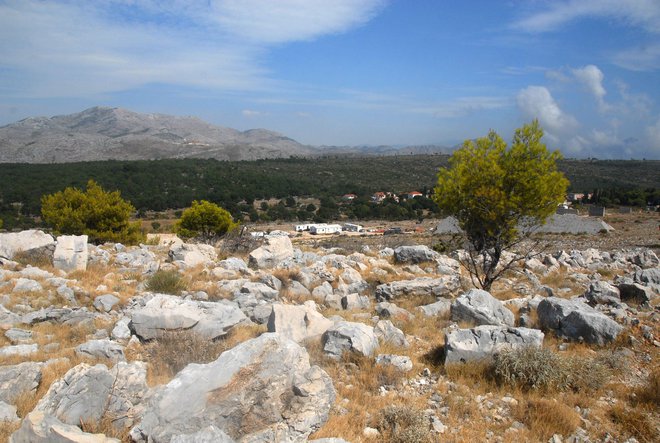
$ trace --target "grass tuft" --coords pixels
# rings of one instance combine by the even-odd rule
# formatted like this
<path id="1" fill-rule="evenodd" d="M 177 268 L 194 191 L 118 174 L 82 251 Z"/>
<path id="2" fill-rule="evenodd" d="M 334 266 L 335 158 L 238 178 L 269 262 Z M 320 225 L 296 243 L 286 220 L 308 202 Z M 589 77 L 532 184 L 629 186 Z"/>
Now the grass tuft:
<path id="1" fill-rule="evenodd" d="M 177 295 L 187 288 L 187 284 L 180 274 L 176 271 L 162 271 L 158 270 L 146 283 L 146 289 L 153 292 Z"/>

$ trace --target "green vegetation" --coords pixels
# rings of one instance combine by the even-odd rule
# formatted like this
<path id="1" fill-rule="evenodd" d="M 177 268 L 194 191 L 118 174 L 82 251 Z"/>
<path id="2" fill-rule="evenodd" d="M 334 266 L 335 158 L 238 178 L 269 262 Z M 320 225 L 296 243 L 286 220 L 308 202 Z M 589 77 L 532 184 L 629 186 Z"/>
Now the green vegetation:
<path id="1" fill-rule="evenodd" d="M 148 291 L 167 294 L 177 295 L 187 288 L 186 282 L 177 271 L 166 271 L 160 270 L 150 277 L 145 286 Z"/>
<path id="2" fill-rule="evenodd" d="M 143 236 L 139 229 L 139 223 L 129 223 L 129 218 L 134 209 L 130 203 L 122 199 L 119 191 L 109 192 L 104 191 L 95 181 L 89 179 L 85 192 L 75 188 L 70 187 L 54 194 L 43 196 L 41 201 L 42 205 L 41 210 L 43 220 L 54 229 L 57 234 L 88 235 L 90 241 L 95 243 L 112 242 L 121 242 L 129 244 L 135 244 L 142 240 Z"/>
<path id="3" fill-rule="evenodd" d="M 190 208 L 184 210 L 180 219 L 176 224 L 175 229 L 179 236 L 185 239 L 194 237 L 206 242 L 210 242 L 217 239 L 237 226 L 233 221 L 230 213 L 213 203 L 204 200 L 200 201 L 194 200 Z"/>
<path id="4" fill-rule="evenodd" d="M 312 159 L 298 158 L 235 162 L 195 159 L 143 161 L 113 161 L 55 164 L 0 164 L 0 175 L 3 179 L 0 188 L 0 215 L 7 230 L 32 227 L 41 210 L 41 195 L 56 193 L 67 187 L 83 188 L 90 177 L 106 189 L 116 189 L 138 209 L 139 213 L 189 207 L 193 200 L 205 200 L 215 203 L 229 211 L 236 220 L 317 220 L 330 219 L 337 211 L 351 219 L 367 219 L 372 218 L 396 220 L 411 219 L 432 215 L 438 209 L 432 200 L 419 197 L 397 203 L 387 200 L 377 205 L 368 200 L 375 191 L 390 191 L 397 194 L 417 190 L 426 195 L 434 185 L 438 168 L 448 166 L 448 155 L 422 155 L 380 157 L 328 157 Z M 558 162 L 559 168 L 571 181 L 570 192 L 591 192 L 608 199 L 613 203 L 630 204 L 644 200 L 660 203 L 660 161 L 614 160 L 563 160 Z M 298 198 L 293 208 L 288 197 L 323 199 L 324 207 L 320 207 L 318 201 L 301 203 Z M 341 201 L 341 195 L 352 192 L 359 197 L 351 202 Z M 257 200 L 276 199 L 283 205 L 264 202 L 266 208 L 262 211 Z"/>
<path id="5" fill-rule="evenodd" d="M 543 224 L 564 199 L 568 183 L 562 173 L 557 170 L 556 162 L 560 155 L 558 151 L 550 153 L 542 142 L 543 132 L 538 123 L 535 121 L 516 130 L 510 149 L 495 131 L 475 141 L 468 140 L 450 159 L 450 168 L 441 168 L 438 174 L 438 182 L 435 192 L 435 200 L 444 213 L 456 217 L 470 245 L 468 249 L 469 259 L 464 261 L 473 281 L 485 290 L 489 290 L 493 282 L 512 265 L 513 261 L 523 258 L 519 256 L 497 268 L 504 250 L 510 250 L 533 232 L 533 227 Z"/>

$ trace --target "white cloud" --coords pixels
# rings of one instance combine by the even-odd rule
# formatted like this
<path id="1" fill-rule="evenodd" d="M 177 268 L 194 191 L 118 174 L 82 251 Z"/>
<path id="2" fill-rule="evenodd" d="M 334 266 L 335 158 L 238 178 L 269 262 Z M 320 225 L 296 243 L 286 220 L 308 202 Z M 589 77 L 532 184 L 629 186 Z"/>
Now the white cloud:
<path id="1" fill-rule="evenodd" d="M 46 2 L 34 0 L 7 0 L 0 3 L 0 83 L 4 96 L 41 98 L 50 97 L 86 97 L 134 88 L 150 84 L 164 84 L 211 88 L 217 90 L 257 90 L 274 87 L 268 71 L 261 64 L 262 55 L 272 44 L 317 38 L 324 35 L 347 31 L 364 23 L 380 10 L 384 0 L 353 1 L 349 0 L 324 1 L 320 0 L 218 0 L 214 1 L 102 0 L 91 2 Z"/>
<path id="2" fill-rule="evenodd" d="M 323 35 L 343 32 L 363 24 L 373 17 L 385 3 L 381 0 L 276 0 L 226 0 L 213 2 L 212 7 L 213 19 L 224 29 L 247 40 L 263 43 L 277 43 L 302 40 L 310 40 Z"/>
<path id="3" fill-rule="evenodd" d="M 645 45 L 647 46 L 633 48 L 621 51 L 613 55 L 612 61 L 619 66 L 634 71 L 654 71 L 660 69 L 660 43 Z"/>
<path id="4" fill-rule="evenodd" d="M 575 129 L 578 125 L 577 120 L 572 116 L 563 112 L 552 96 L 549 90 L 542 86 L 530 86 L 520 91 L 517 96 L 517 103 L 519 108 L 526 118 L 537 118 L 543 127 L 555 135 Z"/>
<path id="5" fill-rule="evenodd" d="M 660 33 L 660 3 L 656 0 L 569 0 L 565 1 L 552 1 L 547 3 L 547 7 L 542 11 L 533 13 L 513 24 L 514 28 L 533 33 L 552 31 L 556 30 L 566 24 L 579 19 L 596 17 L 601 18 L 612 19 L 629 26 L 640 27 L 651 33 Z"/>
<path id="6" fill-rule="evenodd" d="M 266 114 L 260 111 L 254 110 L 246 109 L 241 111 L 241 114 L 245 117 L 249 118 L 261 116 Z"/>
<path id="7" fill-rule="evenodd" d="M 606 94 L 606 90 L 603 86 L 604 73 L 595 65 L 588 65 L 581 68 L 573 69 L 572 72 L 576 79 L 582 83 L 595 98 L 600 110 L 604 111 L 608 109 L 608 106 L 605 102 L 604 98 Z"/>

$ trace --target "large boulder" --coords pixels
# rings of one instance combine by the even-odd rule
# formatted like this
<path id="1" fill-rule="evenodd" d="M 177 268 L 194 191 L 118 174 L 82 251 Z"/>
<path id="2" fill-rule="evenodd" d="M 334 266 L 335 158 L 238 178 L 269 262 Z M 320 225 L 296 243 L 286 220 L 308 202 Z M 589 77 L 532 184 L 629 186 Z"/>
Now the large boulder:
<path id="1" fill-rule="evenodd" d="M 264 244 L 260 247 L 249 253 L 249 266 L 256 269 L 267 269 L 272 268 L 281 263 L 282 261 L 293 258 L 294 254 L 292 243 L 288 236 L 273 236 L 269 235 L 264 237 Z"/>
<path id="2" fill-rule="evenodd" d="M 399 297 L 408 296 L 426 296 L 428 295 L 436 297 L 448 295 L 460 286 L 460 282 L 458 276 L 452 275 L 446 275 L 438 278 L 422 277 L 410 280 L 404 280 L 378 285 L 375 292 L 376 299 L 379 301 L 386 300 L 391 300 Z"/>
<path id="3" fill-rule="evenodd" d="M 458 297 L 451 305 L 451 319 L 454 321 L 465 321 L 479 325 L 514 326 L 515 322 L 515 317 L 513 313 L 505 307 L 503 303 L 495 298 L 486 291 L 478 289 L 473 289 Z"/>
<path id="4" fill-rule="evenodd" d="M 0 233 L 0 260 L 1 258 L 12 260 L 17 252 L 28 251 L 45 247 L 51 246 L 54 244 L 54 240 L 52 236 L 41 231 L 37 230 L 27 230 L 16 233 Z"/>
<path id="5" fill-rule="evenodd" d="M 451 310 L 451 301 L 447 299 L 440 299 L 433 303 L 426 305 L 418 306 L 416 309 L 421 312 L 424 316 L 429 317 L 449 317 Z"/>
<path id="6" fill-rule="evenodd" d="M 44 364 L 35 362 L 26 362 L 15 365 L 0 366 L 0 401 L 12 404 L 23 395 L 36 392 L 42 377 L 41 369 Z"/>
<path id="7" fill-rule="evenodd" d="M 103 363 L 92 366 L 85 363 L 80 364 L 69 370 L 63 377 L 52 384 L 45 395 L 36 406 L 35 410 L 54 417 L 63 423 L 71 425 L 78 425 L 83 422 L 98 423 L 106 414 L 112 418 L 113 425 L 119 430 L 133 426 L 135 416 L 139 415 L 135 408 L 142 402 L 149 390 L 146 381 L 146 364 L 142 362 L 134 362 L 130 363 L 120 362 L 114 368 L 108 369 Z"/>
<path id="8" fill-rule="evenodd" d="M 65 424 L 60 421 L 56 418 L 41 411 L 33 411 L 26 416 L 18 430 L 12 434 L 9 440 L 10 443 L 120 443 L 120 440 L 107 437 L 103 434 L 93 434 L 83 432 L 77 425 Z"/>
<path id="9" fill-rule="evenodd" d="M 75 349 L 76 354 L 83 357 L 94 358 L 103 358 L 115 361 L 125 361 L 124 346 L 108 339 L 102 339 L 98 340 L 90 340 L 77 346 Z"/>
<path id="10" fill-rule="evenodd" d="M 89 255 L 87 246 L 88 242 L 88 235 L 82 235 L 78 236 L 70 235 L 57 237 L 57 244 L 54 253 L 53 260 L 53 264 L 56 269 L 60 269 L 65 271 L 86 270 Z"/>
<path id="11" fill-rule="evenodd" d="M 213 264 L 217 257 L 217 253 L 213 247 L 209 245 L 201 244 L 175 243 L 169 250 L 169 256 L 172 261 L 183 268 L 191 268 L 200 265 L 207 266 Z"/>
<path id="12" fill-rule="evenodd" d="M 591 305 L 602 304 L 617 304 L 621 302 L 620 290 L 616 287 L 606 282 L 598 280 L 590 283 L 589 287 L 583 296 Z"/>
<path id="13" fill-rule="evenodd" d="M 332 321 L 326 318 L 316 310 L 316 304 L 312 301 L 306 301 L 303 306 L 293 305 L 273 304 L 272 309 L 267 326 L 269 332 L 276 332 L 298 343 L 310 338 L 321 336 L 325 331 L 333 325 Z"/>
<path id="14" fill-rule="evenodd" d="M 457 329 L 447 332 L 445 336 L 445 364 L 489 360 L 493 358 L 494 354 L 504 349 L 516 348 L 529 346 L 540 347 L 543 341 L 544 335 L 541 331 L 521 327 L 517 328 L 489 325 L 484 325 L 469 329 Z"/>
<path id="15" fill-rule="evenodd" d="M 361 323 L 340 321 L 327 330 L 323 335 L 323 348 L 326 354 L 334 358 L 339 358 L 345 351 L 354 352 L 366 356 L 371 356 L 378 347 L 378 341 L 373 327 Z"/>
<path id="16" fill-rule="evenodd" d="M 187 300 L 171 295 L 163 294 L 156 294 L 142 306 L 130 311 L 131 321 L 130 326 L 136 335 L 143 340 L 148 340 L 156 338 L 167 331 L 190 330 L 206 338 L 213 339 L 223 336 L 234 326 L 249 321 L 237 304 L 226 300 L 222 300 L 218 302 L 210 302 Z"/>
<path id="17" fill-rule="evenodd" d="M 583 340 L 588 343 L 603 345 L 614 340 L 624 328 L 600 312 L 578 299 L 570 300 L 554 297 L 549 297 L 541 301 L 537 309 L 537 313 L 541 327 L 545 329 L 553 330 L 560 335 L 572 340 Z"/>
<path id="18" fill-rule="evenodd" d="M 616 285 L 620 293 L 621 300 L 628 302 L 632 301 L 639 304 L 648 303 L 655 298 L 655 296 L 651 288 L 638 283 L 628 282 L 623 282 Z"/>
<path id="19" fill-rule="evenodd" d="M 374 327 L 374 333 L 381 342 L 391 344 L 395 346 L 407 348 L 410 345 L 404 333 L 400 329 L 396 328 L 390 320 L 379 320 Z"/>
<path id="20" fill-rule="evenodd" d="M 140 423 L 132 429 L 131 436 L 135 442 L 168 442 L 172 437 L 193 434 L 212 425 L 233 439 L 245 442 L 292 442 L 303 441 L 326 421 L 336 395 L 330 378 L 320 367 L 310 367 L 308 354 L 304 348 L 279 334 L 266 333 L 257 338 L 249 340 L 220 355 L 216 361 L 206 364 L 190 364 L 184 369 L 167 385 L 157 389 L 145 410 Z"/>
<path id="21" fill-rule="evenodd" d="M 432 261 L 441 255 L 424 245 L 416 245 L 414 246 L 401 246 L 394 249 L 394 258 L 397 263 L 411 263 L 415 264 L 419 263 Z"/>

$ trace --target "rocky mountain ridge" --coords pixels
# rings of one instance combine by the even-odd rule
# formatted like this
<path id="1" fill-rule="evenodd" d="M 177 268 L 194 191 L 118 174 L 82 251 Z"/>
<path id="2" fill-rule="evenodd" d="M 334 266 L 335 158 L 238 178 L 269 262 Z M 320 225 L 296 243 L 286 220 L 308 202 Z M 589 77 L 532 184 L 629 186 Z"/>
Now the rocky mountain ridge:
<path id="1" fill-rule="evenodd" d="M 120 108 L 94 107 L 75 114 L 46 117 L 27 118 L 15 123 L 0 128 L 0 162 L 33 163 L 54 163 L 101 160 L 143 160 L 165 158 L 212 158 L 220 160 L 248 160 L 310 155 L 314 150 L 276 132 L 260 129 L 253 129 L 242 132 L 235 129 L 211 125 L 195 117 L 182 117 L 159 114 L 142 114 Z"/>
<path id="2" fill-rule="evenodd" d="M 301 144 L 294 140 L 276 132 L 264 129 L 253 129 L 242 131 L 226 127 L 212 125 L 196 117 L 159 114 L 143 114 L 120 108 L 94 107 L 78 113 L 48 117 L 30 117 L 0 128 L 0 163 L 59 163 L 104 160 L 145 160 L 169 158 L 205 158 L 232 161 L 264 159 L 268 158 L 311 157 L 326 155 L 339 156 L 380 156 L 447 153 L 448 149 L 442 146 L 430 145 L 398 147 L 388 146 L 327 146 L 315 147 Z"/>

